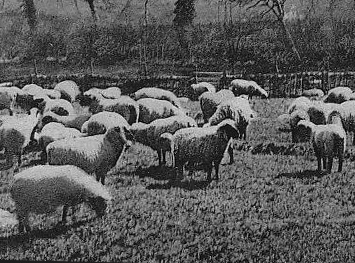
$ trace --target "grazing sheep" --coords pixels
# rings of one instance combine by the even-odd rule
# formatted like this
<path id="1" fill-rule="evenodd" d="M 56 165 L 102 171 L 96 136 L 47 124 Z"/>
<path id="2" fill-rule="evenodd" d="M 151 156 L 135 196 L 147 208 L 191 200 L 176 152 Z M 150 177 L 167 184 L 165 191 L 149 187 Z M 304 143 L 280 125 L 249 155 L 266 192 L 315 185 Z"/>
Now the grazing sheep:
<path id="1" fill-rule="evenodd" d="M 200 82 L 196 84 L 191 84 L 191 88 L 193 89 L 195 95 L 198 97 L 205 92 L 209 92 L 216 93 L 216 89 L 215 86 L 207 82 Z"/>
<path id="2" fill-rule="evenodd" d="M 340 104 L 340 105 L 337 110 L 338 110 L 341 116 L 343 126 L 346 132 L 350 133 L 353 132 L 353 139 L 352 144 L 355 145 L 355 101 L 351 100 L 350 101 L 346 101 Z"/>
<path id="3" fill-rule="evenodd" d="M 42 112 L 43 114 L 49 111 L 51 111 L 61 116 L 64 116 L 76 114 L 72 104 L 68 101 L 64 99 L 51 99 L 48 97 L 47 97 L 40 106 L 41 109 L 43 109 Z"/>
<path id="4" fill-rule="evenodd" d="M 302 96 L 312 98 L 321 98 L 325 95 L 324 94 L 323 90 L 315 88 L 312 89 L 304 90 L 302 94 Z"/>
<path id="5" fill-rule="evenodd" d="M 160 100 L 151 98 L 142 98 L 137 101 L 137 102 L 139 106 L 139 116 L 138 121 L 141 122 L 145 123 L 149 123 L 157 119 L 170 117 L 171 116 L 177 116 L 181 115 L 186 116 L 186 113 L 182 110 L 178 108 L 173 105 L 168 101 L 164 100 Z"/>
<path id="6" fill-rule="evenodd" d="M 121 97 L 121 89 L 117 87 L 111 87 L 104 89 L 100 92 L 103 97 L 107 99 L 116 99 L 120 97 Z"/>
<path id="7" fill-rule="evenodd" d="M 7 170 L 13 166 L 13 157 L 17 155 L 17 166 L 15 166 L 14 171 L 18 171 L 18 170 L 21 165 L 21 157 L 24 147 L 26 147 L 32 139 L 34 134 L 34 130 L 38 123 L 40 118 L 40 113 L 39 115 L 38 109 L 34 108 L 30 110 L 30 115 L 22 116 L 24 117 L 12 116 L 5 119 L 0 127 L 0 150 L 5 149 L 5 153 L 6 161 L 5 167 L 2 167 L 2 170 Z"/>
<path id="8" fill-rule="evenodd" d="M 200 105 L 202 111 L 204 122 L 207 123 L 209 118 L 213 115 L 216 110 L 218 105 L 223 101 L 228 100 L 234 97 L 234 95 L 232 91 L 226 89 L 222 89 L 216 93 L 210 92 L 205 92 L 199 97 Z"/>
<path id="9" fill-rule="evenodd" d="M 65 224 L 66 220 L 67 211 L 70 206 L 74 206 L 85 202 L 94 210 L 99 218 L 105 214 L 108 201 L 113 200 L 107 189 L 81 169 L 72 165 L 57 166 L 47 165 L 40 165 L 26 169 L 15 175 L 10 190 L 11 196 L 15 204 L 17 217 L 19 222 L 18 228 L 20 233 L 31 231 L 29 224 L 29 213 L 42 214 L 47 214 L 56 211 L 57 208 L 63 206 L 62 223 Z"/>
<path id="10" fill-rule="evenodd" d="M 181 115 L 182 116 L 172 116 L 167 118 L 155 120 L 148 124 L 142 123 L 136 123 L 131 126 L 130 130 L 134 137 L 135 141 L 139 142 L 145 145 L 150 147 L 158 153 L 159 166 L 160 165 L 166 162 L 166 152 L 171 152 L 171 150 L 162 143 L 160 136 L 164 133 L 169 133 L 174 134 L 178 130 L 184 128 L 193 127 L 197 127 L 195 120 L 190 117 Z"/>
<path id="11" fill-rule="evenodd" d="M 120 157 L 123 153 L 126 147 L 131 145 L 131 142 L 126 139 L 126 133 L 131 133 L 124 127 L 119 126 L 110 129 L 104 134 L 78 138 L 65 139 L 52 142 L 47 147 L 46 152 L 47 150 L 48 163 L 54 165 L 63 165 L 70 164 L 75 165 L 81 168 L 89 174 L 95 173 L 97 181 L 101 181 L 103 185 L 105 182 L 105 176 L 110 169 L 115 166 Z"/>
<path id="12" fill-rule="evenodd" d="M 171 136 L 171 147 L 173 156 L 174 164 L 173 166 L 177 169 L 177 179 L 181 179 L 183 176 L 183 167 L 187 162 L 191 164 L 202 163 L 205 165 L 207 172 L 207 178 L 209 182 L 211 179 L 212 168 L 214 163 L 217 181 L 218 179 L 218 175 L 219 165 L 223 157 L 223 155 L 229 142 L 230 138 L 238 138 L 239 134 L 237 129 L 234 125 L 234 121 L 228 119 L 223 121 L 216 126 L 204 127 L 202 128 L 198 127 L 186 128 L 178 130 L 175 134 Z M 169 138 L 165 133 L 164 138 Z"/>
<path id="13" fill-rule="evenodd" d="M 303 96 L 295 99 L 288 108 L 287 113 L 290 114 L 294 111 L 298 110 L 302 110 L 306 112 L 307 112 L 310 106 L 312 106 L 313 103 L 312 102 L 309 98 Z"/>
<path id="14" fill-rule="evenodd" d="M 323 101 L 327 103 L 337 103 L 339 104 L 345 101 L 346 101 L 350 100 L 353 96 L 353 92 L 351 88 L 347 87 L 336 87 L 334 88 L 329 90 L 327 95 L 326 96 Z"/>
<path id="15" fill-rule="evenodd" d="M 103 98 L 99 100 L 95 100 L 90 106 L 89 111 L 95 114 L 102 111 L 106 111 L 115 112 L 123 116 L 131 126 L 132 123 L 138 122 L 139 114 L 139 106 L 137 102 L 128 96 L 121 96 L 120 98 L 114 99 L 107 99 Z"/>
<path id="16" fill-rule="evenodd" d="M 322 168 L 321 163 L 323 159 L 323 168 L 328 170 L 326 172 L 330 173 L 332 168 L 333 158 L 336 157 L 339 159 L 338 172 L 342 171 L 343 160 L 346 147 L 346 134 L 344 129 L 343 129 L 341 120 L 340 113 L 335 111 L 330 114 L 330 124 L 322 125 L 317 125 L 308 123 L 310 129 L 312 133 L 311 138 L 315 154 L 317 158 L 318 168 L 320 172 Z M 301 121 L 299 125 L 301 125 L 306 121 Z"/>
<path id="17" fill-rule="evenodd" d="M 61 94 L 61 98 L 66 100 L 72 103 L 73 102 L 75 101 L 77 97 L 81 94 L 80 90 L 77 84 L 73 81 L 69 80 L 64 80 L 66 81 L 59 82 L 54 88 L 54 90 L 56 90 L 60 92 Z"/>
<path id="18" fill-rule="evenodd" d="M 49 143 L 62 139 L 81 137 L 85 137 L 85 134 L 83 134 L 78 130 L 74 128 L 69 128 L 64 126 L 63 124 L 55 122 L 51 122 L 44 126 L 40 133 L 35 135 L 34 139 L 35 138 L 38 142 L 39 148 L 42 150 L 40 159 L 43 161 L 47 160 L 46 148 Z"/>
<path id="19" fill-rule="evenodd" d="M 146 87 L 148 88 L 144 88 L 140 89 L 134 93 L 135 100 L 139 100 L 145 98 L 150 98 L 155 99 L 164 100 L 168 101 L 176 107 L 181 108 L 180 102 L 179 101 L 177 97 L 173 92 L 158 88 L 152 87 Z"/>
<path id="20" fill-rule="evenodd" d="M 251 100 L 253 96 L 259 96 L 263 98 L 267 98 L 269 94 L 254 81 L 241 79 L 234 79 L 233 81 L 232 79 L 229 89 L 233 92 L 235 96 L 238 96 L 244 94 L 248 95 L 249 100 L 250 98 Z"/>
<path id="21" fill-rule="evenodd" d="M 70 128 L 74 128 L 80 131 L 82 127 L 82 125 L 93 115 L 89 113 L 76 114 L 72 114 L 67 116 L 62 116 L 55 113 L 51 111 L 47 111 L 43 116 L 39 124 L 39 125 L 38 129 L 40 130 L 47 124 L 53 122 L 61 123 L 62 124 L 66 127 Z"/>
<path id="22" fill-rule="evenodd" d="M 120 126 L 120 127 L 125 126 L 128 130 L 130 125 L 128 123 L 125 118 L 124 118 L 119 114 L 115 112 L 110 112 L 104 111 L 93 115 L 82 125 L 81 132 L 84 133 L 88 134 L 90 136 L 99 134 L 103 134 L 108 130 L 115 127 Z"/>

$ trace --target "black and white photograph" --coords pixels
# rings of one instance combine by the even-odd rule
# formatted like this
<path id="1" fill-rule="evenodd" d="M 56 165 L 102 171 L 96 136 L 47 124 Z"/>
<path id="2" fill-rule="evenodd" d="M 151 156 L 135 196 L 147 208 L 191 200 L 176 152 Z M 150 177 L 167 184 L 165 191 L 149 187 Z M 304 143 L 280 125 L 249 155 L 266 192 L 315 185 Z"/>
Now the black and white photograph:
<path id="1" fill-rule="evenodd" d="M 125 262 L 236 262 L 323 262 L 355 262 L 355 0 L 0 0 L 0 261 Z"/>

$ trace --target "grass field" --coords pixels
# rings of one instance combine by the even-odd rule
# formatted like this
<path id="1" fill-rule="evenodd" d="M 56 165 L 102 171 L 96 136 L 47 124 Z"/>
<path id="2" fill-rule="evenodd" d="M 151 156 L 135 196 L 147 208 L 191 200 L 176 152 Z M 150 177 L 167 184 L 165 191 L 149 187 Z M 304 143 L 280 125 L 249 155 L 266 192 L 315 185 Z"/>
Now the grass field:
<path id="1" fill-rule="evenodd" d="M 23 260 L 57 260 L 135 262 L 351 262 L 355 256 L 355 224 L 353 147 L 348 148 L 343 172 L 327 174 L 316 172 L 316 160 L 309 144 L 291 144 L 290 135 L 277 132 L 274 120 L 279 114 L 284 113 L 291 100 L 287 99 L 253 100 L 252 105 L 258 113 L 258 119 L 252 122 L 248 129 L 247 142 L 236 142 L 235 163 L 229 166 L 227 154 L 222 162 L 219 181 L 206 182 L 206 176 L 203 171 L 195 171 L 191 177 L 186 174 L 181 184 L 173 185 L 168 182 L 173 173 L 170 167 L 158 168 L 157 156 L 150 148 L 137 144 L 131 147 L 107 177 L 107 185 L 114 198 L 106 216 L 101 219 L 96 218 L 95 213 L 85 206 L 64 226 L 58 225 L 61 210 L 54 214 L 33 216 L 31 220 L 33 231 L 31 235 L 18 236 L 16 227 L 0 228 L 0 258 Z M 8 194 L 4 193 L 0 197 L 0 208 L 14 212 L 14 206 Z M 0 189 L 6 189 L 12 177 L 12 171 L 1 173 Z M 29 153 L 24 158 L 27 165 L 38 157 L 38 153 Z M 194 113 L 198 107 L 198 102 L 190 102 L 183 105 Z M 333 168 L 334 172 L 338 164 L 336 160 Z M 275 154 L 276 149 L 286 149 Z"/>

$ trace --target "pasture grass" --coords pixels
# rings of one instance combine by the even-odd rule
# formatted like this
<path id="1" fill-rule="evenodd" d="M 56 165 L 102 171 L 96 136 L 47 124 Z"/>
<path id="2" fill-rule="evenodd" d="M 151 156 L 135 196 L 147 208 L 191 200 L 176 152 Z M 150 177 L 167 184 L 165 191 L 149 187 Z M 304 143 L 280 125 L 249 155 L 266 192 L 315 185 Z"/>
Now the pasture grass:
<path id="1" fill-rule="evenodd" d="M 316 160 L 308 144 L 291 145 L 289 134 L 277 132 L 274 123 L 275 118 L 286 110 L 291 100 L 283 99 L 255 100 L 251 101 L 259 117 L 248 127 L 247 142 L 238 141 L 235 145 L 248 144 L 247 150 L 235 150 L 235 164 L 227 164 L 229 160 L 226 153 L 220 168 L 220 180 L 208 183 L 204 171 L 195 171 L 191 176 L 186 173 L 181 183 L 172 184 L 173 169 L 168 166 L 159 168 L 156 153 L 149 148 L 137 143 L 127 150 L 120 161 L 107 177 L 107 185 L 114 198 L 106 216 L 100 219 L 84 204 L 66 226 L 59 226 L 60 210 L 53 214 L 32 216 L 31 225 L 34 229 L 31 235 L 18 235 L 16 227 L 0 230 L 0 259 L 25 260 L 63 260 L 133 262 L 334 262 L 352 262 L 355 255 L 355 243 L 354 168 L 352 161 L 353 146 L 349 147 L 348 155 L 341 173 L 335 172 L 328 174 L 316 172 Z M 270 143 L 303 149 L 287 154 L 265 154 L 261 151 L 252 151 L 257 145 Z M 14 212 L 13 203 L 6 191 L 0 197 L 0 208 Z M 1 172 L 1 186 L 6 189 L 11 181 L 11 172 Z M 198 102 L 189 102 L 184 104 L 193 116 L 198 109 Z M 338 169 L 336 160 L 332 171 Z M 34 153 L 29 158 L 38 158 Z"/>

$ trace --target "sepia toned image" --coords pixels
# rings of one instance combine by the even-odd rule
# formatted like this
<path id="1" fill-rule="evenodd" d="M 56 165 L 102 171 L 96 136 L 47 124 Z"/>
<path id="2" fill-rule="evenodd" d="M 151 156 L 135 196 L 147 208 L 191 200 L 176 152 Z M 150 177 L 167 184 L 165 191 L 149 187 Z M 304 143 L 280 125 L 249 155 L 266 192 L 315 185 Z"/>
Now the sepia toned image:
<path id="1" fill-rule="evenodd" d="M 0 0 L 0 261 L 170 262 L 353 262 L 355 257 L 355 16 L 355 1 L 351 0 Z"/>

